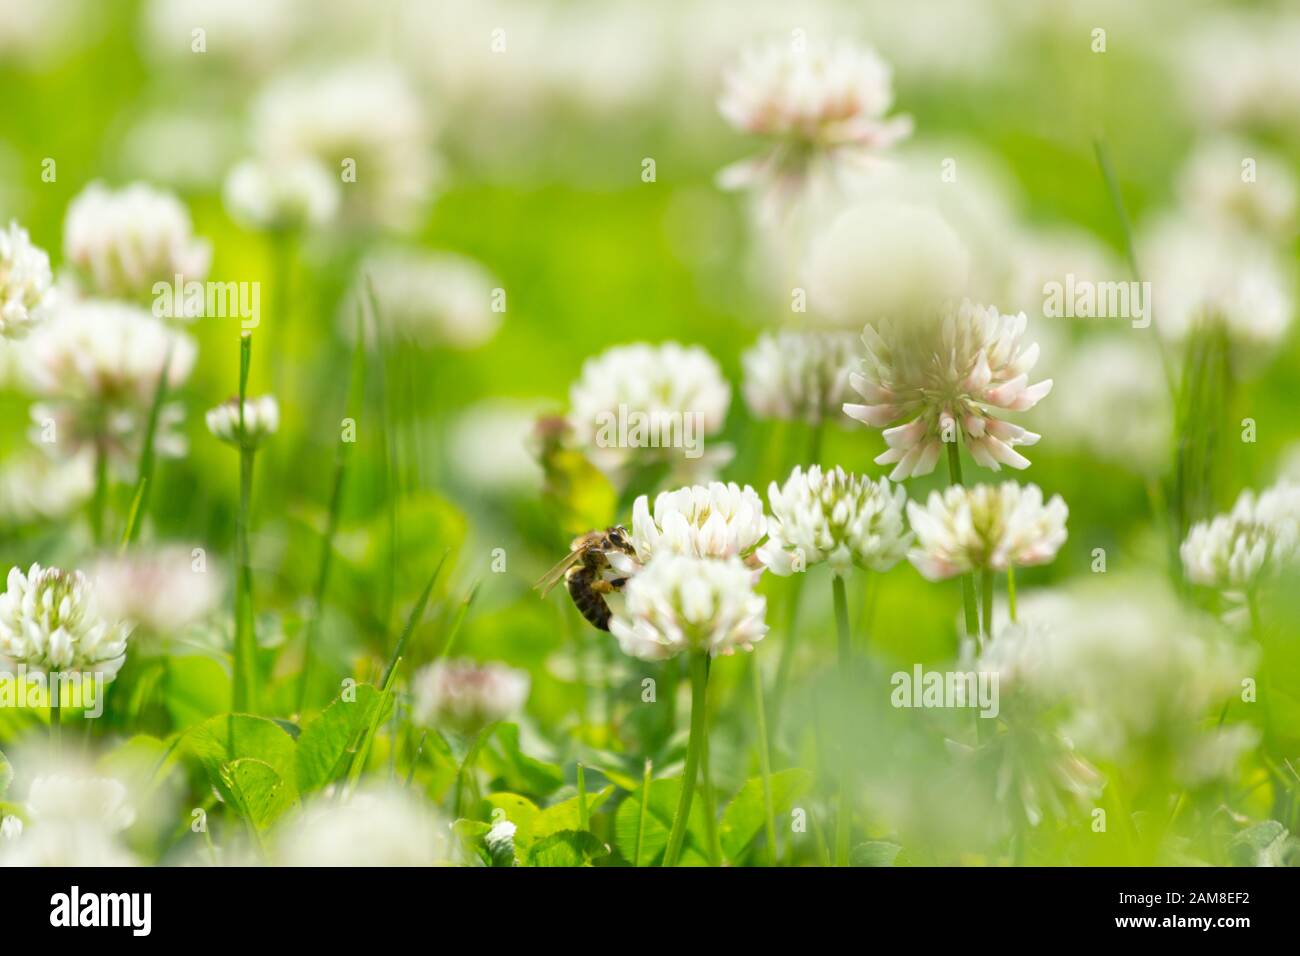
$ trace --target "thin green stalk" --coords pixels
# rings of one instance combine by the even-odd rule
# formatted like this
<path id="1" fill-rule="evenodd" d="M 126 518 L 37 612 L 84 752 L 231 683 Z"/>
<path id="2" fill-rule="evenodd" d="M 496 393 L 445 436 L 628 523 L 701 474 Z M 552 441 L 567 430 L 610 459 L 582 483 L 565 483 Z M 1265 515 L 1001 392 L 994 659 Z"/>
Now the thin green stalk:
<path id="1" fill-rule="evenodd" d="M 788 596 L 786 623 L 771 700 L 770 725 L 774 728 L 779 727 L 782 709 L 792 668 L 796 645 L 798 614 L 804 578 L 803 573 L 796 573 L 792 578 Z"/>
<path id="2" fill-rule="evenodd" d="M 994 598 L 994 575 L 992 570 L 986 568 L 982 572 L 982 605 L 983 613 L 981 634 L 986 641 L 991 639 L 993 628 Z"/>
<path id="3" fill-rule="evenodd" d="M 1016 601 L 1015 566 L 1009 564 L 1007 574 L 1008 612 L 1010 622 L 1014 624 L 1017 620 Z"/>
<path id="4" fill-rule="evenodd" d="M 91 523 L 93 540 L 97 548 L 103 544 L 105 530 L 105 516 L 108 494 L 108 485 L 107 450 L 104 444 L 104 439 L 96 440 L 94 454 L 94 489 L 91 506 Z"/>
<path id="5" fill-rule="evenodd" d="M 841 704 L 847 708 L 851 690 L 850 670 L 852 661 L 851 637 L 849 625 L 846 592 L 844 580 L 838 573 L 832 577 L 832 590 L 838 640 L 838 657 L 844 694 Z M 851 790 L 850 783 L 851 763 L 848 733 L 843 740 L 835 846 L 835 865 L 841 867 L 848 865 L 851 824 Z"/>
<path id="6" fill-rule="evenodd" d="M 450 554 L 449 548 L 443 554 L 412 610 L 399 637 L 391 659 L 384 673 L 383 683 L 386 687 L 394 675 L 398 662 L 404 654 L 412 633 L 422 618 L 435 585 Z"/>
<path id="7" fill-rule="evenodd" d="M 233 679 L 232 684 L 232 709 L 236 712 L 251 712 L 256 706 L 256 643 L 252 589 L 252 577 L 249 544 L 249 519 L 255 451 L 247 440 L 245 414 L 247 383 L 251 361 L 251 335 L 245 331 L 241 337 L 239 388 L 239 436 L 240 480 L 239 503 L 236 530 L 236 556 L 237 574 Z"/>
<path id="8" fill-rule="evenodd" d="M 148 477 L 141 477 L 137 485 L 128 514 L 127 523 L 119 547 L 119 555 L 125 553 L 135 536 L 141 519 L 141 514 L 149 482 Z"/>
<path id="9" fill-rule="evenodd" d="M 715 794 L 711 779 L 708 736 L 706 732 L 702 741 L 700 763 L 700 772 L 705 814 L 705 825 L 710 865 L 721 866 L 722 856 L 719 837 Z"/>
<path id="10" fill-rule="evenodd" d="M 750 665 L 753 687 L 759 744 L 760 771 L 762 783 L 767 843 L 767 861 L 769 866 L 775 866 L 777 857 L 777 842 L 771 782 L 771 764 L 766 719 L 762 673 L 757 658 L 751 658 Z"/>
<path id="11" fill-rule="evenodd" d="M 577 765 L 577 785 L 579 808 L 579 818 L 580 830 L 589 831 L 590 825 L 585 782 L 584 766 L 580 761 Z"/>
<path id="12" fill-rule="evenodd" d="M 49 728 L 52 748 L 56 754 L 60 751 L 62 742 L 61 701 L 61 681 L 51 679 L 49 687 L 50 701 Z"/>
<path id="13" fill-rule="evenodd" d="M 154 392 L 146 424 L 137 473 L 137 484 L 126 529 L 122 538 L 121 549 L 123 553 L 137 537 L 147 509 L 155 461 L 155 445 L 158 422 L 165 399 L 172 354 L 172 350 L 169 344 Z"/>
<path id="14" fill-rule="evenodd" d="M 445 640 L 437 652 L 436 657 L 449 657 L 455 645 L 455 641 L 466 617 L 475 600 L 481 582 L 475 581 L 461 602 L 457 609 L 456 615 L 452 622 Z"/>
<path id="15" fill-rule="evenodd" d="M 652 760 L 646 759 L 643 775 L 643 786 L 638 817 L 638 828 L 633 861 L 634 867 L 640 867 L 642 858 L 643 836 L 644 836 L 653 770 Z"/>
<path id="16" fill-rule="evenodd" d="M 708 671 L 708 660 L 706 652 L 692 652 L 689 664 L 692 694 L 688 747 L 679 800 L 664 857 L 663 865 L 669 867 L 677 866 L 685 838 L 704 740 L 707 733 L 707 714 L 706 710 Z"/>
<path id="17" fill-rule="evenodd" d="M 968 635 L 973 639 L 978 635 L 979 621 L 974 582 L 971 575 L 963 575 L 961 579 L 965 626 Z M 963 480 L 958 446 L 956 440 L 946 443 L 950 485 L 963 486 Z"/>

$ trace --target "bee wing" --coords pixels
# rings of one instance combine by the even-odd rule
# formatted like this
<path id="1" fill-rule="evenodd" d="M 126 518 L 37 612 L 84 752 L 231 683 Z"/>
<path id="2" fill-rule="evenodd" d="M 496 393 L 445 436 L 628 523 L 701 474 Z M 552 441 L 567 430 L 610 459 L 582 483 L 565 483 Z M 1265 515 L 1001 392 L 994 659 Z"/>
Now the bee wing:
<path id="1" fill-rule="evenodd" d="M 541 596 L 546 597 L 557 583 L 562 580 L 566 572 L 582 558 L 582 551 L 574 550 L 564 557 L 541 578 L 533 587 L 541 591 Z"/>

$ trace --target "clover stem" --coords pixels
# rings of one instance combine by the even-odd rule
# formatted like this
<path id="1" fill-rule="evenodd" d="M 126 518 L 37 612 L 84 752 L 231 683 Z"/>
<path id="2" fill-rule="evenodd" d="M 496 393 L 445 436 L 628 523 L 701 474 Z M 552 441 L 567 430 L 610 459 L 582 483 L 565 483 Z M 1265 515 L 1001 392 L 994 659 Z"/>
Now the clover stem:
<path id="1" fill-rule="evenodd" d="M 961 581 L 966 633 L 975 640 L 979 631 L 979 621 L 975 585 L 971 575 L 963 575 Z M 963 482 L 958 445 L 955 441 L 946 442 L 950 485 L 961 486 Z"/>
<path id="2" fill-rule="evenodd" d="M 750 661 L 759 741 L 760 771 L 762 780 L 768 865 L 776 866 L 777 844 L 771 782 L 771 766 L 764 696 L 762 670 L 756 658 Z"/>
<path id="3" fill-rule="evenodd" d="M 1007 571 L 1007 580 L 1008 612 L 1010 622 L 1014 624 L 1017 618 L 1016 607 L 1016 596 L 1015 569 L 1014 565 L 1009 565 Z"/>
<path id="4" fill-rule="evenodd" d="M 708 674 L 708 663 L 707 652 L 695 651 L 690 656 L 689 667 L 692 693 L 689 736 L 686 761 L 678 804 L 664 857 L 663 866 L 676 867 L 683 845 L 706 732 L 706 698 Z"/>
<path id="5" fill-rule="evenodd" d="M 847 708 L 852 686 L 850 675 L 851 657 L 851 645 L 845 584 L 842 576 L 836 573 L 832 579 L 833 604 L 837 628 L 840 676 L 843 686 L 842 706 Z M 835 866 L 848 866 L 851 823 L 850 786 L 851 760 L 849 754 L 848 733 L 843 738 L 837 821 L 835 840 Z"/>

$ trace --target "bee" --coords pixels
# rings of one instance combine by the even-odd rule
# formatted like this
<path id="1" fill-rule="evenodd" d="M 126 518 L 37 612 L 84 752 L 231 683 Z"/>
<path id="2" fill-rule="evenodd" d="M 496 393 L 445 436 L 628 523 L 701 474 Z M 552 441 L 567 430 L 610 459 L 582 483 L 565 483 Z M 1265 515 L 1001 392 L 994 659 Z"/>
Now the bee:
<path id="1" fill-rule="evenodd" d="M 542 577 L 535 586 L 546 596 L 557 583 L 563 578 L 572 601 L 584 618 L 596 628 L 607 631 L 612 613 L 605 599 L 605 595 L 621 590 L 627 580 L 626 576 L 608 578 L 608 574 L 617 573 L 609 559 L 610 552 L 634 556 L 635 552 L 628 538 L 626 528 L 615 526 L 602 531 L 591 531 L 574 539 L 570 553 Z"/>

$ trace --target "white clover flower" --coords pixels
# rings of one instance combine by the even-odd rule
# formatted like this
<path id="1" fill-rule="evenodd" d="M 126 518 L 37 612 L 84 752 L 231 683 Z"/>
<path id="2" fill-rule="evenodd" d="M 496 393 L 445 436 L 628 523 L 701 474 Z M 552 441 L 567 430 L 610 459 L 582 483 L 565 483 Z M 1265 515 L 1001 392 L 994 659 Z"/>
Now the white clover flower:
<path id="1" fill-rule="evenodd" d="M 274 395 L 266 395 L 254 398 L 246 398 L 243 404 L 243 435 L 248 447 L 256 449 L 264 440 L 277 432 L 279 425 L 279 407 Z M 236 396 L 209 410 L 205 417 L 208 430 L 221 441 L 238 446 L 241 442 L 240 402 Z"/>
<path id="2" fill-rule="evenodd" d="M 183 282 L 206 279 L 211 252 L 207 243 L 194 238 L 189 212 L 175 196 L 138 182 L 115 192 L 96 181 L 85 188 L 69 205 L 64 225 L 64 255 L 94 295 L 143 301 L 152 296 L 155 283 L 162 282 L 172 285 L 180 275 Z"/>
<path id="3" fill-rule="evenodd" d="M 142 15 L 142 30 L 149 54 L 173 67 L 180 61 L 193 70 L 215 62 L 244 74 L 260 72 L 280 62 L 291 53 L 290 46 L 308 29 L 320 29 L 319 20 L 326 10 L 294 0 L 148 0 Z M 203 27 L 207 35 L 207 45 L 201 57 L 195 57 L 191 47 L 191 33 L 197 25 Z"/>
<path id="4" fill-rule="evenodd" d="M 1250 489 L 1242 492 L 1230 512 L 1193 525 L 1180 548 L 1186 576 L 1193 583 L 1226 591 L 1247 592 L 1294 561 L 1300 553 L 1300 483 L 1284 481 L 1256 495 Z"/>
<path id="5" fill-rule="evenodd" d="M 784 576 L 826 560 L 836 574 L 844 574 L 854 565 L 881 572 L 888 570 L 905 556 L 911 537 L 905 530 L 902 510 L 907 497 L 902 487 L 892 487 L 887 479 L 876 481 L 836 468 L 824 472 L 815 464 L 805 471 L 797 465 L 781 487 L 772 481 L 768 494 L 771 516 L 768 522 L 768 541 L 757 551 L 760 561 L 774 573 Z"/>
<path id="6" fill-rule="evenodd" d="M 6 460 L 0 470 L 0 525 L 17 526 L 40 521 L 48 521 L 63 518 L 89 500 L 94 488 L 94 469 L 93 456 L 84 452 L 60 461 L 34 451 L 28 451 Z"/>
<path id="7" fill-rule="evenodd" d="M 382 331 L 424 347 L 443 346 L 459 350 L 475 349 L 490 340 L 499 329 L 503 315 L 496 303 L 498 283 L 482 265 L 466 257 L 450 253 L 390 248 L 368 256 L 361 265 L 347 304 L 339 316 L 345 334 L 355 335 L 356 305 L 366 293 L 367 283 L 374 291 L 377 313 L 374 317 Z"/>
<path id="8" fill-rule="evenodd" d="M 7 229 L 0 230 L 0 338 L 21 339 L 30 329 L 46 320 L 52 308 L 53 294 L 53 278 L 47 253 L 31 243 L 28 232 L 12 220 Z"/>
<path id="9" fill-rule="evenodd" d="M 1044 504 L 1042 492 L 1035 484 L 1023 486 L 1011 480 L 998 485 L 950 486 L 943 492 L 933 491 L 925 506 L 908 501 L 907 512 L 917 543 L 907 557 L 928 580 L 937 581 L 978 570 L 1003 572 L 1014 566 L 1023 567 L 1050 563 L 1066 539 L 1067 505 L 1058 494 Z"/>
<path id="10" fill-rule="evenodd" d="M 1188 159 L 1178 176 L 1178 191 L 1184 205 L 1197 219 L 1220 228 L 1234 228 L 1286 242 L 1293 237 L 1296 225 L 1297 201 L 1296 180 L 1282 159 L 1267 149 L 1230 137 L 1220 137 L 1199 145 Z"/>
<path id="11" fill-rule="evenodd" d="M 116 469 L 133 468 L 160 376 L 166 366 L 169 391 L 184 383 L 193 368 L 197 349 L 192 340 L 139 307 L 113 302 L 88 300 L 64 305 L 24 343 L 25 373 L 30 388 L 42 401 L 32 406 L 33 439 L 39 446 L 52 447 L 70 457 L 89 447 L 103 447 Z M 161 409 L 154 449 L 160 456 L 177 457 L 185 453 L 186 440 L 176 429 L 184 413 L 179 403 L 168 403 Z"/>
<path id="12" fill-rule="evenodd" d="M 737 558 L 717 559 L 665 553 L 654 558 L 625 585 L 623 602 L 611 618 L 610 629 L 623 652 L 634 658 L 651 661 L 669 659 L 684 651 L 707 653 L 712 656 L 733 654 L 737 648 L 750 650 L 769 630 L 765 621 L 766 599 L 753 591 L 753 573 Z"/>
<path id="13" fill-rule="evenodd" d="M 766 526 L 762 500 L 752 487 L 714 481 L 706 485 L 689 486 L 657 495 L 651 512 L 648 496 L 642 494 L 634 501 L 631 540 L 638 562 L 645 563 L 658 553 L 673 553 L 705 558 L 746 557 L 764 537 Z M 626 556 L 610 554 L 612 562 Z"/>
<path id="14" fill-rule="evenodd" d="M 579 379 L 570 387 L 570 423 L 576 443 L 600 469 L 613 473 L 639 460 L 685 459 L 688 464 L 714 461 L 722 450 L 704 451 L 705 440 L 722 429 L 730 402 L 731 390 L 715 360 L 704 349 L 670 342 L 659 345 L 640 343 L 615 347 L 584 362 Z"/>
<path id="15" fill-rule="evenodd" d="M 260 144 L 264 156 L 276 162 L 310 157 L 342 179 L 341 220 L 346 224 L 411 232 L 423 221 L 439 174 L 439 164 L 433 149 L 428 110 L 400 73 L 384 63 L 355 63 L 280 78 L 262 93 L 253 108 L 253 141 Z"/>
<path id="16" fill-rule="evenodd" d="M 414 675 L 411 682 L 414 699 L 412 718 L 418 726 L 446 728 L 472 735 L 491 723 L 512 718 L 521 711 L 527 699 L 530 687 L 530 678 L 526 672 L 495 663 L 479 663 L 466 659 L 447 661 L 438 661 L 423 668 Z"/>
<path id="17" fill-rule="evenodd" d="M 282 831 L 277 843 L 277 859 L 282 865 L 304 867 L 423 867 L 447 863 L 446 831 L 433 809 L 419 799 L 414 790 L 373 785 L 338 800 L 319 799 L 305 808 L 301 816 Z"/>
<path id="18" fill-rule="evenodd" d="M 24 828 L 22 820 L 18 817 L 11 815 L 4 815 L 0 820 L 0 840 L 9 841 L 14 840 L 22 835 Z"/>
<path id="19" fill-rule="evenodd" d="M 82 767 L 65 766 L 32 778 L 25 805 L 29 823 L 24 827 L 16 817 L 5 817 L 4 836 L 10 838 L 0 844 L 0 866 L 13 867 L 48 866 L 133 866 L 138 862 L 122 843 L 121 834 L 135 822 L 137 816 L 125 786 L 118 780 L 97 775 Z"/>
<path id="20" fill-rule="evenodd" d="M 1148 772 L 1167 760 L 1170 772 L 1187 784 L 1228 774 L 1239 755 L 1254 742 L 1252 729 L 1238 725 L 1217 725 L 1224 703 L 1240 693 L 1242 679 L 1251 674 L 1252 652 L 1230 641 L 1207 619 L 1190 615 L 1161 580 L 1140 580 L 1124 582 L 1091 582 L 1071 593 L 1054 592 L 1041 602 L 1033 591 L 1022 596 L 1020 620 L 1030 622 L 1026 630 L 995 627 L 991 646 L 1010 638 L 1018 647 L 996 651 L 995 661 L 1014 660 L 1014 686 L 1061 711 L 1061 733 L 1090 758 L 1138 763 Z"/>
<path id="21" fill-rule="evenodd" d="M 1197 220 L 1169 218 L 1146 230 L 1139 244 L 1143 265 L 1150 280 L 1156 326 L 1171 341 L 1180 342 L 1205 322 L 1222 322 L 1231 343 L 1249 356 L 1270 352 L 1283 339 L 1290 328 L 1295 301 L 1293 270 L 1284 265 L 1271 244 L 1260 238 L 1225 228 L 1213 228 Z"/>
<path id="22" fill-rule="evenodd" d="M 1157 475 L 1168 465 L 1172 428 L 1172 408 L 1157 352 L 1138 347 L 1128 337 L 1111 336 L 1084 341 L 1069 354 L 1067 365 L 1061 370 L 1059 396 L 1045 408 L 1054 438 L 1075 445 L 1100 460 L 1113 462 L 1141 475 Z"/>
<path id="23" fill-rule="evenodd" d="M 94 582 L 101 610 L 111 620 L 131 621 L 137 627 L 132 641 L 138 641 L 142 631 L 159 636 L 172 636 L 206 618 L 218 605 L 222 592 L 222 574 L 205 562 L 197 567 L 191 547 L 168 545 L 151 550 L 100 559 L 90 570 L 89 576 Z"/>
<path id="24" fill-rule="evenodd" d="M 130 625 L 106 618 L 99 609 L 92 582 L 80 571 L 69 572 L 33 564 L 26 575 L 16 566 L 9 571 L 6 590 L 0 597 L 0 655 L 36 673 L 92 673 L 106 683 L 113 679 L 125 660 Z"/>
<path id="25" fill-rule="evenodd" d="M 1281 9 L 1258 8 L 1198 16 L 1189 35 L 1182 38 L 1181 49 L 1177 50 L 1177 62 L 1183 74 L 1185 99 L 1192 118 L 1200 124 L 1215 127 L 1250 127 L 1263 126 L 1284 132 L 1296 130 L 1296 118 L 1300 113 L 1300 76 L 1293 67 L 1300 52 L 1300 18 Z"/>
<path id="26" fill-rule="evenodd" d="M 761 336 L 755 345 L 741 357 L 745 375 L 743 393 L 751 414 L 757 419 L 798 420 L 815 425 L 827 420 L 844 421 L 842 406 L 850 396 L 848 381 L 856 362 L 857 348 L 856 336 L 849 332 L 806 332 L 785 331 Z"/>
<path id="27" fill-rule="evenodd" d="M 769 216 L 778 216 L 802 196 L 811 178 L 836 178 L 846 171 L 873 167 L 882 151 L 909 135 L 913 126 L 909 117 L 885 117 L 894 102 L 890 68 L 871 49 L 844 44 L 804 52 L 782 42 L 746 51 L 736 68 L 726 74 L 718 110 L 736 130 L 768 139 L 773 145 L 759 156 L 733 164 L 719 173 L 719 184 L 728 189 L 759 187 Z"/>
<path id="28" fill-rule="evenodd" d="M 1024 345 L 1027 317 L 1022 313 L 1012 316 L 964 300 L 958 307 L 910 321 L 883 320 L 862 330 L 867 352 L 862 374 L 854 373 L 850 383 L 866 403 L 844 405 L 846 415 L 881 429 L 889 449 L 874 460 L 879 464 L 895 464 L 891 481 L 928 474 L 934 469 L 946 441 L 955 441 L 959 430 L 972 457 L 978 464 L 996 471 L 1002 463 L 1021 470 L 1030 464 L 1013 446 L 1035 444 L 1041 436 L 994 416 L 994 411 L 1027 411 L 1051 391 L 1051 378 L 1030 386 L 1028 376 L 1039 355 L 1037 344 Z M 894 427 L 885 427 L 902 418 L 911 419 Z"/>
<path id="29" fill-rule="evenodd" d="M 929 311 L 962 294 L 968 287 L 970 256 L 960 237 L 941 213 L 927 206 L 886 198 L 872 198 L 854 204 L 834 218 L 811 242 L 805 267 L 810 305 L 815 316 L 845 328 L 860 329 L 866 321 L 904 317 Z"/>
<path id="30" fill-rule="evenodd" d="M 226 207 L 232 218 L 246 229 L 276 231 L 321 227 L 330 222 L 336 214 L 340 203 L 340 185 L 327 169 L 312 157 L 275 161 L 256 159 L 245 160 L 234 167 L 225 180 L 223 196 Z"/>

